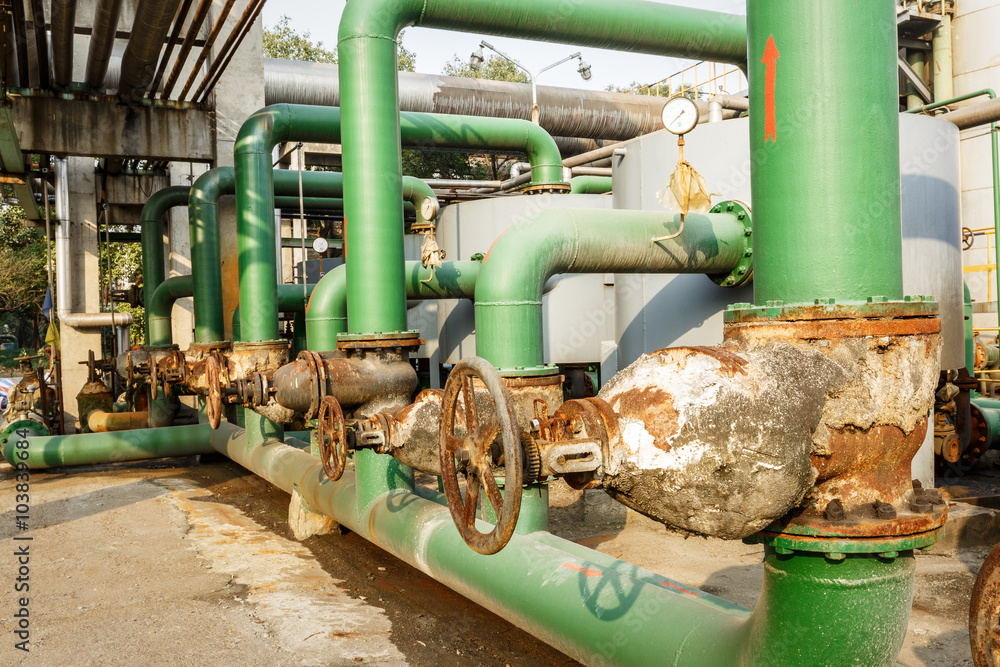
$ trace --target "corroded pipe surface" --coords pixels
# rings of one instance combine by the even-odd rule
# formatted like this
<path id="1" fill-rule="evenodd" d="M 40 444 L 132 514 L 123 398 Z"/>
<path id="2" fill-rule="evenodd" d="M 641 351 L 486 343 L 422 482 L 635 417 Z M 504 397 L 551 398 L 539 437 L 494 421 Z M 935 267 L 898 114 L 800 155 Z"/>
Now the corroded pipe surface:
<path id="1" fill-rule="evenodd" d="M 125 431 L 135 429 L 143 429 L 148 427 L 148 411 L 136 412 L 112 413 L 102 411 L 93 411 L 88 417 L 87 424 L 91 432 L 104 432 Z"/>

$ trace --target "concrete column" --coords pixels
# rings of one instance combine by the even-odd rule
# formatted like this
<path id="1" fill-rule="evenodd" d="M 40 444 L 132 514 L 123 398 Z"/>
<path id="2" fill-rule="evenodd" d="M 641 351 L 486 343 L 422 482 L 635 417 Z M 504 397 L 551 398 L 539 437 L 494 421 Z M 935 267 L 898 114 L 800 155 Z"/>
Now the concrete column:
<path id="1" fill-rule="evenodd" d="M 73 312 L 96 312 L 100 311 L 98 216 L 96 201 L 96 180 L 93 160 L 84 158 L 69 158 L 68 165 L 69 187 L 70 248 L 71 272 L 73 279 L 72 301 L 71 306 Z M 74 329 L 64 325 L 60 329 L 64 401 L 69 423 L 78 418 L 76 397 L 87 380 L 87 368 L 79 363 L 87 361 L 89 351 L 93 350 L 99 359 L 101 351 L 101 331 L 96 329 Z"/>
<path id="2" fill-rule="evenodd" d="M 229 64 L 214 90 L 217 125 L 217 166 L 234 166 L 233 152 L 236 136 L 243 121 L 253 113 L 264 106 L 264 92 L 262 38 L 262 24 L 259 18 Z M 223 299 L 227 337 L 231 335 L 232 314 L 239 301 L 235 205 L 233 197 L 225 197 L 220 204 L 220 244 L 222 259 Z M 239 12 L 233 12 L 228 19 L 222 34 L 227 35 L 231 31 Z M 216 13 L 223 4 L 218 1 L 209 20 L 214 22 Z M 222 42 L 221 38 L 216 46 L 216 53 Z"/>
<path id="3" fill-rule="evenodd" d="M 186 207 L 180 206 L 172 208 L 168 216 L 167 233 L 169 251 L 167 255 L 167 277 L 191 275 L 191 254 L 188 211 Z M 171 314 L 173 342 L 183 350 L 187 348 L 193 340 L 194 319 L 193 298 L 184 298 L 176 301 Z M 193 182 L 195 170 L 200 174 L 204 167 L 181 163 L 172 166 L 170 170 L 170 185 L 190 187 Z"/>

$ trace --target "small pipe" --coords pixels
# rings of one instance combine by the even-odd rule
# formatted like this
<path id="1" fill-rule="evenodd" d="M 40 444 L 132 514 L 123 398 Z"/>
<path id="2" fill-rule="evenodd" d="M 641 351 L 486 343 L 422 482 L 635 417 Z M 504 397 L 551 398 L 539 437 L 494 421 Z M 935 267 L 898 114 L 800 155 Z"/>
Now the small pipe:
<path id="1" fill-rule="evenodd" d="M 952 34 L 952 14 L 947 9 L 942 1 L 942 10 L 941 23 L 934 32 L 932 41 L 933 49 L 933 89 L 935 101 L 952 98 L 954 94 L 953 67 Z"/>
<path id="2" fill-rule="evenodd" d="M 210 442 L 212 428 L 207 424 L 164 428 L 153 428 L 104 433 L 96 433 L 41 437 L 30 437 L 27 459 L 13 458 L 19 449 L 13 439 L 3 449 L 4 458 L 9 461 L 23 461 L 32 470 L 69 466 L 73 466 L 208 454 L 214 451 Z"/>
<path id="3" fill-rule="evenodd" d="M 189 77 L 178 98 L 183 101 L 191 88 L 209 54 L 212 50 L 217 39 L 234 4 L 235 0 L 226 0 L 218 15 L 195 63 L 191 70 Z"/>
<path id="4" fill-rule="evenodd" d="M 87 424 L 90 431 L 97 433 L 114 432 L 148 428 L 148 411 L 110 413 L 100 410 L 95 410 L 89 414 Z"/>
<path id="5" fill-rule="evenodd" d="M 181 4 L 176 13 L 176 17 L 173 23 L 173 27 L 168 38 L 166 40 L 166 47 L 163 52 L 159 57 L 159 63 L 152 81 L 149 85 L 149 99 L 154 99 L 160 86 L 165 69 L 175 46 L 177 43 L 192 2 L 192 0 L 181 0 Z"/>
<path id="6" fill-rule="evenodd" d="M 309 349 L 317 351 L 331 351 L 336 349 L 338 334 L 347 333 L 347 270 L 345 265 L 340 265 L 325 275 L 313 291 L 306 312 L 306 335 Z M 447 261 L 435 269 L 421 267 L 421 262 L 407 261 L 404 270 L 405 291 L 407 299 L 420 300 L 473 298 L 482 264 L 475 261 Z"/>
<path id="7" fill-rule="evenodd" d="M 244 39 L 251 29 L 263 7 L 265 0 L 251 0 L 238 20 L 231 33 L 214 59 L 204 79 L 191 98 L 200 103 L 204 103 Z"/>
<path id="8" fill-rule="evenodd" d="M 190 26 L 176 58 L 173 67 L 161 94 L 161 99 L 169 99 L 170 94 L 175 86 L 195 41 L 212 5 L 212 0 L 200 0 L 199 4 L 192 19 Z"/>
<path id="9" fill-rule="evenodd" d="M 609 176 L 589 176 L 583 175 L 572 178 L 570 182 L 572 194 L 604 194 L 612 192 L 612 178 Z"/>
<path id="10" fill-rule="evenodd" d="M 146 343 L 148 347 L 155 348 L 169 347 L 172 342 L 172 328 L 171 311 L 176 299 L 194 296 L 194 283 L 191 275 L 171 277 L 163 281 L 147 299 L 146 303 L 147 323 L 147 334 Z"/>
<path id="11" fill-rule="evenodd" d="M 677 230 L 681 224 L 681 214 L 620 210 L 546 209 L 528 219 L 517 221 L 501 234 L 484 260 L 475 291 L 476 350 L 478 355 L 500 369 L 531 368 L 543 366 L 542 294 L 545 283 L 551 276 L 561 273 L 682 273 L 726 274 L 739 265 L 749 247 L 749 238 L 744 235 L 744 225 L 731 213 L 684 216 L 684 236 L 656 243 L 651 240 Z"/>

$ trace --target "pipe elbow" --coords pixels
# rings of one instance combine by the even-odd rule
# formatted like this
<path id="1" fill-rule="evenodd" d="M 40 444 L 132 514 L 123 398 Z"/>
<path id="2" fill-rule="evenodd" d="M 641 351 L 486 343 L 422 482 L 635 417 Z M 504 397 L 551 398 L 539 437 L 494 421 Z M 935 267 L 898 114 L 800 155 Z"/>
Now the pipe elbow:
<path id="1" fill-rule="evenodd" d="M 424 0 L 369 0 L 364 2 L 349 3 L 343 12 L 338 31 L 338 44 L 354 39 L 367 38 L 396 40 L 400 31 L 407 26 L 418 24 L 423 12 Z"/>
<path id="2" fill-rule="evenodd" d="M 231 167 L 217 167 L 207 171 L 198 178 L 190 189 L 189 201 L 189 207 L 195 207 L 201 205 L 216 205 L 220 198 L 235 191 L 235 170 Z"/>
<path id="3" fill-rule="evenodd" d="M 260 109 L 249 116 L 240 127 L 233 151 L 236 156 L 255 153 L 270 153 L 275 141 L 275 135 L 279 134 L 282 127 L 288 127 L 289 104 L 277 104 Z"/>
<path id="4" fill-rule="evenodd" d="M 423 181 L 417 178 L 409 176 L 403 176 L 403 198 L 413 204 L 418 222 L 428 223 L 436 220 L 440 211 L 440 204 L 432 189 Z"/>

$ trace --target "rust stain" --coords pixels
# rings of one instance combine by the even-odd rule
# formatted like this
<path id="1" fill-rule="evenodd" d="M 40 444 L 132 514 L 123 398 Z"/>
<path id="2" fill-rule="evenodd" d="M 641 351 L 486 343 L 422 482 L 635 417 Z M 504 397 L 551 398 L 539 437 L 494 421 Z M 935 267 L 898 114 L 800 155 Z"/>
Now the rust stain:
<path id="1" fill-rule="evenodd" d="M 647 430 L 653 437 L 655 446 L 665 452 L 669 452 L 671 447 L 667 440 L 676 436 L 680 430 L 680 414 L 674 409 L 673 396 L 660 388 L 650 387 L 630 390 L 617 395 L 614 400 L 616 411 L 620 414 L 639 419 L 643 422 Z"/>
<path id="2" fill-rule="evenodd" d="M 583 573 L 586 578 L 595 577 L 601 577 L 602 573 L 599 571 L 590 569 L 567 562 L 562 564 L 562 567 Z"/>
<path id="3" fill-rule="evenodd" d="M 720 369 L 730 377 L 734 377 L 738 374 L 745 375 L 748 361 L 744 358 L 725 349 L 719 347 L 697 346 L 698 347 L 678 348 L 691 350 L 691 357 L 695 354 L 702 354 L 711 357 L 720 363 Z"/>
<path id="4" fill-rule="evenodd" d="M 724 328 L 726 342 L 735 342 L 747 340 L 760 340 L 768 343 L 784 339 L 792 341 L 801 340 L 829 340 L 834 341 L 844 338 L 915 336 L 939 334 L 941 329 L 939 318 L 914 318 L 906 319 L 812 320 L 753 323 L 736 323 L 726 324 Z"/>

